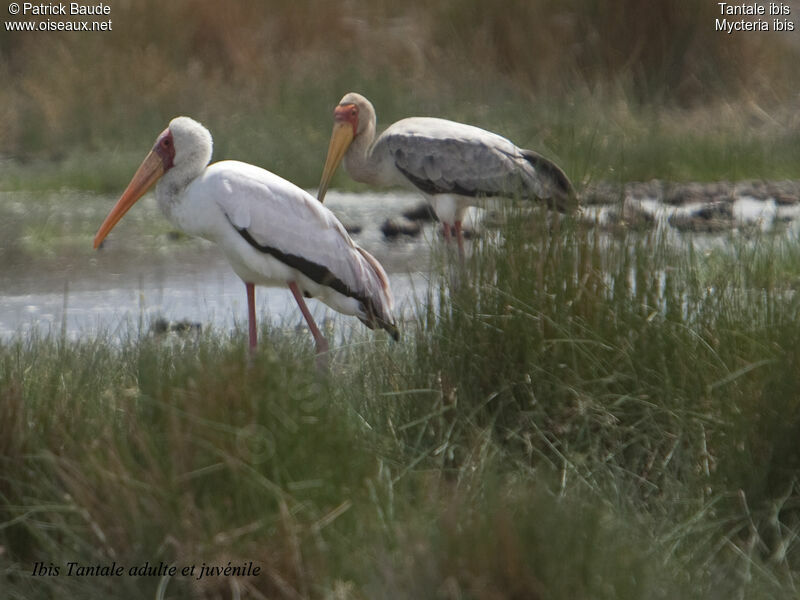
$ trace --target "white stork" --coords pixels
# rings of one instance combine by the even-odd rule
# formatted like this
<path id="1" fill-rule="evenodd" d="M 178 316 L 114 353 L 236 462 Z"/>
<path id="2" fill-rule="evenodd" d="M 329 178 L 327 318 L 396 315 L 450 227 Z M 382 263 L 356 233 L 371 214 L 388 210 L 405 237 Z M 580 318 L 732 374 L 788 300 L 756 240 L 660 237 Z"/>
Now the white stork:
<path id="1" fill-rule="evenodd" d="M 422 117 L 405 118 L 391 125 L 376 139 L 376 115 L 373 105 L 362 95 L 352 92 L 345 95 L 334 110 L 334 126 L 318 192 L 318 200 L 323 201 L 331 179 L 342 159 L 347 172 L 356 181 L 382 186 L 401 186 L 419 191 L 426 197 L 442 224 L 445 239 L 450 240 L 451 226 L 456 230 L 459 249 L 463 255 L 462 221 L 468 207 L 479 197 L 503 196 L 545 200 L 550 207 L 565 213 L 572 206 L 575 195 L 569 179 L 557 165 L 533 151 L 519 148 L 506 138 L 476 127 L 443 119 Z"/>
<path id="2" fill-rule="evenodd" d="M 212 139 L 208 130 L 196 121 L 184 116 L 175 118 L 159 136 L 124 192 L 99 229 L 94 239 L 95 249 L 137 200 L 157 181 L 156 198 L 163 213 L 179 229 L 217 243 L 223 250 L 236 273 L 245 283 L 247 293 L 250 349 L 254 350 L 257 344 L 254 285 L 288 286 L 295 298 L 315 340 L 318 356 L 328 351 L 328 345 L 315 323 L 303 297 L 318 298 L 339 312 L 357 317 L 370 328 L 381 327 L 398 339 L 393 313 L 393 301 L 386 272 L 375 258 L 354 243 L 335 216 L 304 190 L 268 171 L 246 163 L 228 160 L 208 165 L 212 152 Z"/>

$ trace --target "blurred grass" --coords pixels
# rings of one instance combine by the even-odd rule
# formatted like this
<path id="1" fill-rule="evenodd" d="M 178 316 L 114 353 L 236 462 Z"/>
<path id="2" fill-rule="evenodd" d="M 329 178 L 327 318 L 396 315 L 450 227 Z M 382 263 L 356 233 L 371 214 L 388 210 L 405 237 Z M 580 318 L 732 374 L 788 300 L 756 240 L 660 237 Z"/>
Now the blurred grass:
<path id="1" fill-rule="evenodd" d="M 216 158 L 236 158 L 262 165 L 307 188 L 316 185 L 327 145 L 331 108 L 347 90 L 360 90 L 375 102 L 380 125 L 413 114 L 437 115 L 467 121 L 503 133 L 521 145 L 536 147 L 564 165 L 573 180 L 603 179 L 784 177 L 796 174 L 798 126 L 793 100 L 798 90 L 793 68 L 797 52 L 788 35 L 727 35 L 714 31 L 716 5 L 684 0 L 601 2 L 590 0 L 512 0 L 500 6 L 475 0 L 395 3 L 354 1 L 344 5 L 321 5 L 304 0 L 290 4 L 241 0 L 221 10 L 217 2 L 178 0 L 166 7 L 153 0 L 118 3 L 112 8 L 113 31 L 98 35 L 0 32 L 0 75 L 7 83 L 0 92 L 0 156 L 5 156 L 0 183 L 6 189 L 74 187 L 106 191 L 124 186 L 129 172 L 172 116 L 188 113 L 207 124 L 216 138 Z"/>
<path id="2" fill-rule="evenodd" d="M 0 348 L 0 576 L 11 597 L 148 597 L 160 590 L 168 597 L 369 598 L 793 598 L 800 574 L 799 401 L 797 245 L 771 236 L 705 252 L 670 247 L 656 234 L 607 239 L 578 224 L 511 215 L 499 246 L 480 240 L 463 270 L 455 261 L 437 275 L 430 301 L 418 307 L 418 322 L 406 324 L 402 344 L 391 344 L 382 336 L 356 337 L 338 347 L 330 375 L 314 373 L 311 343 L 289 332 L 267 331 L 253 368 L 247 369 L 244 333 L 162 340 L 134 331 L 118 345 L 105 338 L 75 342 L 36 336 L 3 342 Z M 250 579 L 191 579 L 32 577 L 32 563 L 109 563 L 127 565 L 164 562 L 182 565 L 256 560 L 263 574 Z"/>

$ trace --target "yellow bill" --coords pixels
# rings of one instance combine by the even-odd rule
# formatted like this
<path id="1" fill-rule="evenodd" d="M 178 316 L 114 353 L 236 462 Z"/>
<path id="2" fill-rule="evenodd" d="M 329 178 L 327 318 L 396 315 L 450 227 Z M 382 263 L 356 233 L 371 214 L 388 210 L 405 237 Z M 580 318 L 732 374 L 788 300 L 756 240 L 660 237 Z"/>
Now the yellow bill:
<path id="1" fill-rule="evenodd" d="M 110 212 L 98 230 L 94 239 L 94 249 L 98 248 L 102 241 L 127 212 L 165 172 L 164 166 L 161 158 L 155 151 L 151 151 L 146 157 L 136 172 L 122 195 Z"/>
<path id="2" fill-rule="evenodd" d="M 337 168 L 354 138 L 353 127 L 351 123 L 344 121 L 336 121 L 334 125 L 327 155 L 323 170 L 318 192 L 318 201 L 323 202 L 331 180 Z"/>

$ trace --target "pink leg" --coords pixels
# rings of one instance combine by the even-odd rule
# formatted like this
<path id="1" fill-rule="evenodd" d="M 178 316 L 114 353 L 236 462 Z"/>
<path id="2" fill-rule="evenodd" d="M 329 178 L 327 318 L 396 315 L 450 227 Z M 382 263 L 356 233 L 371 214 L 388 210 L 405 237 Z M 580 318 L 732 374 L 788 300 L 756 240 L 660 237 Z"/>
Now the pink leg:
<path id="1" fill-rule="evenodd" d="M 447 243 L 449 243 L 451 239 L 451 227 L 449 223 L 443 221 L 442 225 L 442 229 L 446 244 Z"/>
<path id="2" fill-rule="evenodd" d="M 308 325 L 316 344 L 316 351 L 318 355 L 327 353 L 329 349 L 328 343 L 316 325 L 299 289 L 295 281 L 288 282 L 289 288 L 292 292 Z"/>
<path id="3" fill-rule="evenodd" d="M 465 256 L 463 235 L 462 234 L 462 224 L 461 220 L 456 220 L 454 224 L 457 240 L 459 255 L 463 261 Z"/>
<path id="4" fill-rule="evenodd" d="M 255 351 L 257 346 L 257 330 L 256 323 L 255 300 L 255 295 L 254 284 L 249 282 L 245 282 L 247 295 L 248 311 L 249 337 L 249 348 L 252 355 Z"/>

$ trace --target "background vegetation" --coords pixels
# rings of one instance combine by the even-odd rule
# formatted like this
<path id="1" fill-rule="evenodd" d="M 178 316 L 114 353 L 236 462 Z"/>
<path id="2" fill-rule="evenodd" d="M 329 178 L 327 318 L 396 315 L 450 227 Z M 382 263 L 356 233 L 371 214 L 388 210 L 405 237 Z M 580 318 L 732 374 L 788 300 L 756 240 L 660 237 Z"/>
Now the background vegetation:
<path id="1" fill-rule="evenodd" d="M 216 139 L 216 157 L 237 158 L 261 164 L 306 187 L 316 186 L 329 135 L 331 108 L 346 91 L 359 90 L 375 101 L 380 124 L 413 114 L 440 115 L 481 125 L 555 157 L 576 181 L 599 179 L 787 177 L 797 164 L 796 35 L 774 33 L 729 35 L 714 31 L 717 3 L 681 0 L 603 2 L 592 0 L 510 0 L 501 4 L 473 0 L 336 2 L 239 0 L 223 9 L 213 0 L 176 0 L 167 5 L 153 0 L 115 2 L 111 13 L 113 31 L 101 33 L 0 33 L 0 121 L 0 154 L 15 161 L 5 163 L 0 185 L 8 187 L 76 187 L 116 191 L 144 151 L 173 115 L 188 114 L 207 123 Z"/>

